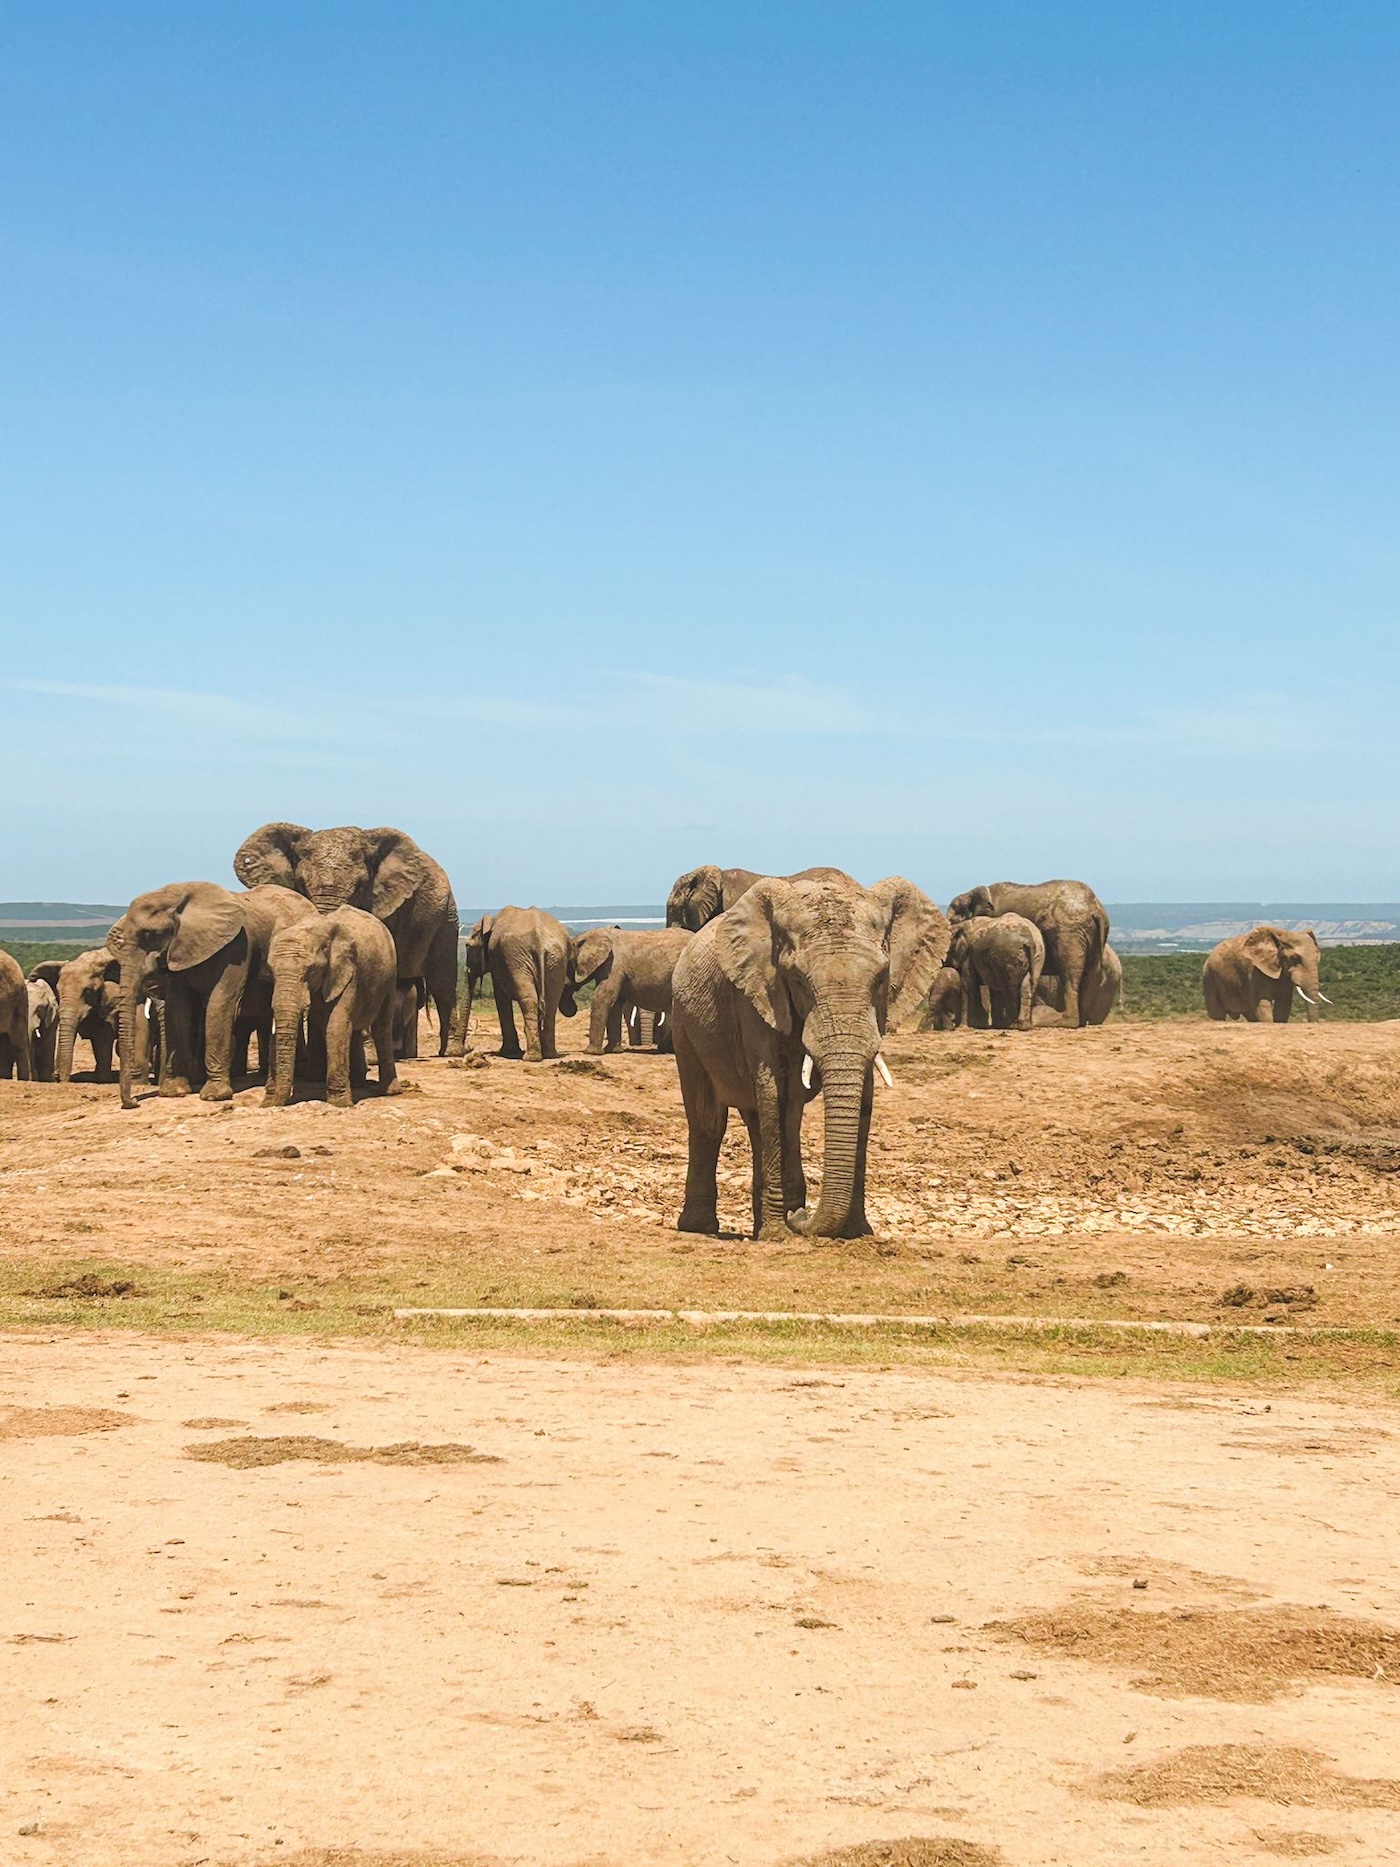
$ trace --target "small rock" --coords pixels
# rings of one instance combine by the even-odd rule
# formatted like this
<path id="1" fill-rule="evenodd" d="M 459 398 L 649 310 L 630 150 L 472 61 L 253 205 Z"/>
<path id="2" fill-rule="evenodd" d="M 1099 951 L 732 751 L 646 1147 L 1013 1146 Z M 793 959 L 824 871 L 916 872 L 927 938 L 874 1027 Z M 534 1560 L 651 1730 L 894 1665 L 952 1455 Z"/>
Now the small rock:
<path id="1" fill-rule="evenodd" d="M 1038 1674 L 1032 1671 L 1022 1670 L 1018 1670 L 1013 1672 L 1009 1675 L 1011 1679 L 1018 1681 L 1031 1681 L 1038 1678 Z"/>
<path id="2" fill-rule="evenodd" d="M 21 1837 L 33 1837 L 42 1834 L 41 1825 L 38 1820 L 20 1825 L 17 1832 Z"/>
<path id="3" fill-rule="evenodd" d="M 283 1145 L 271 1146 L 255 1150 L 252 1158 L 271 1158 L 294 1159 L 301 1157 L 301 1150 L 293 1144 L 288 1143 Z"/>
<path id="4" fill-rule="evenodd" d="M 837 1624 L 816 1616 L 808 1616 L 798 1617 L 794 1624 L 799 1628 L 808 1630 L 829 1629 L 836 1629 Z"/>
<path id="5" fill-rule="evenodd" d="M 1147 1589 L 1149 1585 L 1147 1579 L 1134 1579 L 1132 1583 L 1133 1589 L 1141 1591 Z"/>
<path id="6" fill-rule="evenodd" d="M 973 1690 L 977 1689 L 976 1683 L 970 1680 L 962 1679 L 952 1682 L 952 1689 Z"/>
<path id="7" fill-rule="evenodd" d="M 955 1622 L 957 1617 L 950 1614 L 938 1614 L 930 1617 L 931 1624 L 951 1624 Z"/>

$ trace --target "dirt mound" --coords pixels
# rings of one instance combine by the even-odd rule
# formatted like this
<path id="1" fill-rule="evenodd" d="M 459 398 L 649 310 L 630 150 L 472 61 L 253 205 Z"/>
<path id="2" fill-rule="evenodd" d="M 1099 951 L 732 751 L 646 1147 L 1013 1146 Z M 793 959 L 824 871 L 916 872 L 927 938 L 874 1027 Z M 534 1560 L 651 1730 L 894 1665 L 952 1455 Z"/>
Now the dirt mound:
<path id="1" fill-rule="evenodd" d="M 70 1406 L 30 1408 L 11 1406 L 0 1409 L 0 1439 L 14 1439 L 59 1436 L 74 1436 L 88 1433 L 110 1431 L 132 1422 L 134 1416 L 116 1410 Z"/>
<path id="2" fill-rule="evenodd" d="M 1112 1666 L 1149 1667 L 1150 1671 L 1131 1680 L 1132 1687 L 1166 1697 L 1199 1696 L 1244 1702 L 1268 1702 L 1296 1685 L 1317 1679 L 1343 1677 L 1400 1683 L 1400 1630 L 1325 1610 L 1286 1606 L 1263 1610 L 1192 1607 L 1160 1612 L 1079 1601 L 1056 1611 L 988 1625 L 986 1630 L 1001 1639 L 1018 1640 L 1034 1648 Z"/>
<path id="3" fill-rule="evenodd" d="M 1312 1749 L 1289 1746 L 1224 1744 L 1191 1746 L 1135 1768 L 1108 1772 L 1094 1779 L 1087 1789 L 1101 1799 L 1127 1801 L 1146 1807 L 1222 1804 L 1241 1797 L 1291 1806 L 1400 1810 L 1400 1781 L 1349 1777 L 1334 1770 L 1326 1758 Z"/>
<path id="4" fill-rule="evenodd" d="M 887 1841 L 873 1841 L 824 1852 L 788 1863 L 788 1867 L 998 1867 L 1004 1858 L 1000 1850 L 954 1837 L 909 1837 Z"/>
<path id="5" fill-rule="evenodd" d="M 184 1429 L 197 1430 L 230 1429 L 244 1426 L 248 1423 L 243 1419 L 221 1416 L 203 1416 L 187 1419 L 181 1422 Z"/>
<path id="6" fill-rule="evenodd" d="M 248 1469 L 299 1460 L 326 1463 L 366 1462 L 410 1466 L 502 1463 L 498 1456 L 476 1453 L 471 1446 L 456 1443 L 428 1444 L 405 1442 L 379 1447 L 358 1447 L 315 1436 L 247 1436 L 186 1447 L 187 1458 L 218 1463 L 237 1469 Z"/>

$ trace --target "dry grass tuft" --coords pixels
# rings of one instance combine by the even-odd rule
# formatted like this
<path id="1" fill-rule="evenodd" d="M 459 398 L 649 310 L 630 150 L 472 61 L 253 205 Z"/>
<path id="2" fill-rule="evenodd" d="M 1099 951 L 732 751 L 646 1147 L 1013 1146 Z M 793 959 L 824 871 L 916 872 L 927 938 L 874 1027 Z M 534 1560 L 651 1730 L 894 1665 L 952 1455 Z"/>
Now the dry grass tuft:
<path id="1" fill-rule="evenodd" d="M 894 1840 L 865 1842 L 792 1861 L 787 1867 L 998 1867 L 1004 1857 L 999 1849 L 953 1837 L 908 1837 Z"/>
<path id="2" fill-rule="evenodd" d="M 1323 1856 L 1339 1852 L 1345 1844 L 1342 1840 L 1314 1831 L 1271 1830 L 1254 1830 L 1255 1842 L 1266 1852 L 1282 1858 L 1309 1858 Z"/>
<path id="3" fill-rule="evenodd" d="M 1098 1664 L 1151 1669 L 1129 1683 L 1163 1697 L 1199 1696 L 1244 1702 L 1267 1702 L 1300 1683 L 1325 1678 L 1373 1679 L 1389 1684 L 1400 1682 L 1400 1630 L 1327 1611 L 1290 1606 L 1261 1610 L 1196 1607 L 1157 1612 L 1083 1602 L 1055 1611 L 987 1625 L 987 1631 L 1004 1640 L 1018 1640 L 1038 1650 L 1085 1659 Z"/>
<path id="4" fill-rule="evenodd" d="M 1352 1778 L 1339 1773 L 1315 1750 L 1289 1746 L 1224 1744 L 1191 1746 L 1138 1767 L 1104 1773 L 1085 1787 L 1101 1799 L 1130 1802 L 1142 1807 L 1217 1805 L 1244 1797 L 1289 1806 L 1400 1810 L 1400 1780 Z"/>
<path id="5" fill-rule="evenodd" d="M 0 1410 L 0 1439 L 17 1439 L 56 1436 L 75 1436 L 89 1433 L 110 1431 L 132 1422 L 134 1416 L 117 1410 L 71 1406 L 31 1408 L 9 1406 Z"/>
<path id="6" fill-rule="evenodd" d="M 502 1462 L 497 1456 L 477 1453 L 471 1446 L 454 1443 L 427 1445 L 417 1442 L 405 1442 L 379 1447 L 359 1447 L 315 1436 L 248 1436 L 188 1446 L 185 1455 L 194 1460 L 219 1463 L 234 1469 L 248 1469 L 299 1460 L 326 1463 L 368 1462 L 405 1466 L 491 1464 Z"/>

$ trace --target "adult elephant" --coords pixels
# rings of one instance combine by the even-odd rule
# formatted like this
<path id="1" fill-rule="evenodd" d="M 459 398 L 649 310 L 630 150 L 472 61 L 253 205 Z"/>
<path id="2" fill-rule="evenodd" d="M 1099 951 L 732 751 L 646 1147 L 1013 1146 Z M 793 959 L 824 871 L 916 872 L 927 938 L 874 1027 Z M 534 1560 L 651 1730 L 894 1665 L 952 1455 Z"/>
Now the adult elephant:
<path id="1" fill-rule="evenodd" d="M 71 1080 L 76 1038 L 83 1037 L 92 1047 L 96 1082 L 113 1081 L 112 1062 L 116 1044 L 119 1001 L 119 960 L 106 946 L 79 954 L 68 961 L 46 960 L 31 968 L 29 979 L 49 983 L 58 1001 L 59 1013 L 56 1061 L 57 1079 L 63 1083 Z"/>
<path id="2" fill-rule="evenodd" d="M 1122 999 L 1123 975 L 1121 959 L 1111 944 L 1106 944 L 1099 966 L 1081 985 L 1080 1010 L 1083 1024 L 1093 1026 L 1105 1024 Z M 1060 980 L 1046 970 L 1042 975 L 1036 997 L 1036 1023 L 1059 1024 L 1063 1022 L 1063 995 Z"/>
<path id="3" fill-rule="evenodd" d="M 954 898 L 947 911 L 954 926 L 971 918 L 1016 913 L 1033 922 L 1041 933 L 1045 948 L 1044 970 L 1053 973 L 1061 981 L 1065 1021 L 1073 1026 L 1087 1023 L 1080 1001 L 1082 986 L 1100 965 L 1109 930 L 1108 914 L 1094 891 L 1081 881 L 1054 880 L 1032 885 L 1004 882 L 978 886 Z"/>
<path id="4" fill-rule="evenodd" d="M 259 886 L 239 895 L 207 881 L 170 884 L 135 898 L 107 938 L 121 965 L 118 1040 L 122 1107 L 132 1108 L 140 1008 L 154 986 L 164 999 L 167 1048 L 158 1091 L 163 1095 L 187 1095 L 202 1076 L 201 1098 L 226 1101 L 232 1095 L 231 1060 L 237 1021 L 266 1028 L 271 1016 L 270 975 L 265 971 L 268 952 L 275 933 L 315 914 L 316 910 L 304 896 L 280 886 Z"/>
<path id="5" fill-rule="evenodd" d="M 0 1078 L 8 1079 L 12 1072 L 21 1080 L 31 1080 L 29 1030 L 29 1003 L 25 977 L 17 961 L 7 952 L 0 950 Z"/>
<path id="6" fill-rule="evenodd" d="M 731 1107 L 742 1112 L 753 1152 L 753 1220 L 755 1236 L 777 1239 L 791 1228 L 818 1237 L 866 1236 L 865 1179 L 874 1077 L 886 1028 L 923 998 L 948 949 L 949 928 L 941 912 L 911 882 L 892 876 L 868 891 L 848 882 L 762 880 L 695 936 L 677 963 L 672 983 L 675 1051 L 689 1131 L 689 1160 L 680 1231 L 717 1233 L 717 1160 Z M 823 1094 L 825 1142 L 822 1187 L 816 1210 L 808 1213 L 801 1150 L 802 1109 L 810 1094 Z"/>
<path id="7" fill-rule="evenodd" d="M 634 1010 L 659 1015 L 671 1012 L 674 967 L 693 935 L 680 926 L 658 930 L 624 930 L 612 926 L 591 929 L 570 940 L 568 977 L 571 989 L 593 981 L 595 988 L 590 1007 L 589 1051 L 595 1054 L 620 1050 L 623 1024 Z"/>
<path id="8" fill-rule="evenodd" d="M 272 822 L 251 833 L 234 856 L 234 871 L 246 887 L 274 884 L 297 890 L 324 913 L 346 904 L 372 913 L 388 927 L 395 943 L 397 972 L 404 1009 L 399 1054 L 416 1057 L 420 982 L 436 1008 L 439 1027 L 438 1055 L 447 1053 L 458 982 L 458 911 L 446 870 L 398 828 L 343 826 L 320 830 L 285 822 Z"/>
<path id="9" fill-rule="evenodd" d="M 542 909 L 507 906 L 494 915 L 484 915 L 470 931 L 465 948 L 467 987 L 462 1029 L 466 1026 L 476 988 L 486 973 L 490 973 L 500 1027 L 502 1057 L 520 1059 L 523 1053 L 515 1025 L 514 1007 L 519 1004 L 524 1027 L 525 1059 L 536 1062 L 557 1057 L 556 1021 L 559 1011 L 571 1018 L 577 1009 L 568 981 L 569 935 L 557 918 Z"/>
<path id="10" fill-rule="evenodd" d="M 958 970 L 962 995 L 962 1020 L 968 1027 L 985 1028 L 1030 1030 L 1036 991 L 1045 963 L 1045 943 L 1035 923 L 1016 913 L 989 917 L 977 916 L 954 923 L 948 962 Z"/>
<path id="11" fill-rule="evenodd" d="M 759 873 L 740 868 L 722 869 L 714 865 L 704 865 L 678 877 L 667 898 L 666 925 L 696 931 L 736 903 L 762 877 Z M 834 881 L 856 886 L 851 877 L 836 868 L 815 867 L 778 879 Z"/>
<path id="12" fill-rule="evenodd" d="M 1212 1020 L 1239 1019 L 1254 1022 L 1285 1022 L 1289 1019 L 1295 994 L 1304 1001 L 1309 1022 L 1317 1020 L 1319 1003 L 1331 1003 L 1321 991 L 1319 980 L 1320 946 L 1312 930 L 1293 931 L 1266 924 L 1219 943 L 1207 957 L 1203 967 L 1202 982 L 1207 1013 Z"/>

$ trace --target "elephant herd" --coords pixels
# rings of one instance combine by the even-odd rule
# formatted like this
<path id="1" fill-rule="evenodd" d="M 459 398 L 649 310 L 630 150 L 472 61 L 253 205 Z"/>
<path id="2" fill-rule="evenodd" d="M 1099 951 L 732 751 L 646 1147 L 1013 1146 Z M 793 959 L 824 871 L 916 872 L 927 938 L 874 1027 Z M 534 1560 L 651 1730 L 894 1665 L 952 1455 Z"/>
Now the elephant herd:
<path id="1" fill-rule="evenodd" d="M 464 1054 L 473 1001 L 489 976 L 506 1059 L 557 1057 L 557 1017 L 576 1015 L 580 990 L 590 986 L 589 1051 L 617 1051 L 625 1024 L 654 1019 L 658 1048 L 674 1050 L 690 1141 L 680 1230 L 717 1232 L 717 1162 L 730 1110 L 741 1113 L 751 1142 L 754 1235 L 865 1236 L 865 1179 L 876 1076 L 891 1080 L 881 1051 L 886 1033 L 902 1026 L 1025 1029 L 1053 1018 L 1071 1027 L 1104 1022 L 1119 996 L 1122 973 L 1099 897 L 1080 881 L 981 885 L 953 898 L 946 915 L 914 884 L 896 875 L 866 889 L 838 868 L 811 868 L 783 878 L 707 865 L 680 876 L 670 892 L 664 929 L 595 928 L 575 935 L 546 910 L 508 906 L 475 922 L 462 945 L 465 979 L 459 996 L 459 913 L 446 872 L 401 831 L 269 823 L 248 837 L 233 857 L 240 893 L 206 881 L 171 884 L 135 897 L 100 948 L 67 962 L 43 961 L 25 981 L 12 957 L 0 952 L 0 1072 L 69 1079 L 78 1035 L 91 1042 L 99 1080 L 109 1080 L 115 1052 L 123 1107 L 152 1079 L 162 1093 L 226 1100 L 245 1076 L 254 1035 L 268 1103 L 287 1104 L 297 1081 L 323 1083 L 329 1101 L 348 1106 L 365 1080 L 371 1043 L 380 1094 L 397 1092 L 396 1058 L 417 1056 L 419 1011 L 436 1006 L 439 1055 Z M 1210 1016 L 1285 1020 L 1296 991 L 1317 1015 L 1317 940 L 1261 926 L 1210 954 L 1203 981 Z M 801 1145 L 803 1110 L 823 1097 L 824 1161 L 819 1198 L 809 1209 Z"/>

